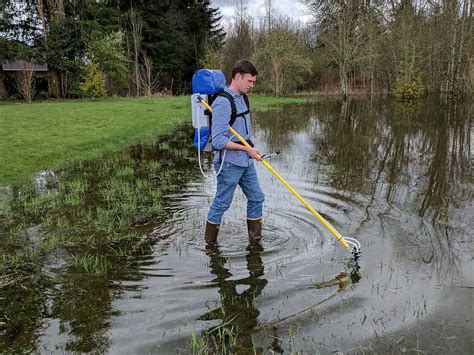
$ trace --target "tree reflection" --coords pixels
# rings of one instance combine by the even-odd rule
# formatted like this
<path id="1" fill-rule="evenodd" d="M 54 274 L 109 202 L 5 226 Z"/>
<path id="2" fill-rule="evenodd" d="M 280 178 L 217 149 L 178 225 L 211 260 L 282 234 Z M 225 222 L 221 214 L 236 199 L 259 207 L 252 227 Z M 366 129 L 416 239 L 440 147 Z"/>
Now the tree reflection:
<path id="1" fill-rule="evenodd" d="M 293 143 L 294 138 L 294 134 L 298 133 L 302 131 L 307 131 L 311 123 L 311 118 L 315 116 L 315 107 L 312 105 L 300 105 L 296 106 L 288 105 L 283 105 L 280 110 L 273 110 L 266 112 L 258 112 L 256 115 L 256 125 L 265 138 L 268 151 L 280 150 L 284 151 L 289 149 Z M 256 141 L 256 145 L 259 146 L 258 141 Z"/>
<path id="2" fill-rule="evenodd" d="M 69 351 L 83 351 L 105 352 L 109 342 L 107 332 L 109 325 L 109 319 L 111 315 L 111 303 L 113 298 L 108 288 L 109 282 L 103 278 L 88 274 L 81 273 L 74 274 L 70 273 L 61 280 L 61 287 L 54 296 L 51 315 L 60 320 L 60 332 L 69 335 L 64 350 Z"/>
<path id="3" fill-rule="evenodd" d="M 376 112 L 373 108 L 374 103 L 355 103 L 351 101 L 345 101 L 337 105 L 333 104 L 320 107 L 319 112 L 322 127 L 320 135 L 314 137 L 317 150 L 313 155 L 313 161 L 319 161 L 334 168 L 330 174 L 330 184 L 336 188 L 348 191 L 361 192 L 365 190 L 365 184 L 371 173 L 374 162 L 371 156 L 380 143 L 377 138 L 377 120 L 374 119 Z M 335 114 L 336 109 L 339 113 Z"/>
<path id="4" fill-rule="evenodd" d="M 301 353 L 292 347 L 291 334 L 291 330 L 298 327 L 304 317 L 309 319 L 314 316 L 314 311 L 323 304 L 334 298 L 339 294 L 343 292 L 351 285 L 357 284 L 362 278 L 359 265 L 352 260 L 346 264 L 345 269 L 333 278 L 323 281 L 312 283 L 308 288 L 317 290 L 326 289 L 332 289 L 328 296 L 323 298 L 316 303 L 290 314 L 275 321 L 260 324 L 259 330 L 267 329 L 266 338 L 271 338 L 272 342 L 268 345 L 268 349 L 275 353 L 284 353 L 283 345 L 283 339 L 279 337 L 278 333 L 282 334 L 286 337 L 289 330 L 289 344 L 290 353 Z M 341 309 L 337 307 L 337 313 Z"/>
<path id="5" fill-rule="evenodd" d="M 210 346 L 216 347 L 216 350 L 228 349 L 235 353 L 254 353 L 254 347 L 252 341 L 252 331 L 258 324 L 258 317 L 260 312 L 254 305 L 254 301 L 262 292 L 268 281 L 260 277 L 264 275 L 264 268 L 261 256 L 263 248 L 258 242 L 251 242 L 246 249 L 247 253 L 246 258 L 249 276 L 241 279 L 232 279 L 232 275 L 226 265 L 227 259 L 221 253 L 217 245 L 209 247 L 207 253 L 210 259 L 210 263 L 211 273 L 216 276 L 212 281 L 219 289 L 221 306 L 208 312 L 199 318 L 201 320 L 222 320 L 220 324 L 211 328 L 206 332 L 209 336 Z M 238 287 L 248 286 L 243 292 L 239 292 Z"/>
<path id="6" fill-rule="evenodd" d="M 424 218 L 430 208 L 433 209 L 433 220 L 437 219 L 447 212 L 450 203 L 455 202 L 458 198 L 462 199 L 465 194 L 462 188 L 463 181 L 468 176 L 470 163 L 470 120 L 465 118 L 470 117 L 470 110 L 452 106 L 443 110 L 434 117 L 437 129 L 428 129 L 425 138 L 425 144 L 428 148 L 430 158 L 426 173 L 426 185 L 425 192 L 420 205 L 419 214 L 421 218 Z"/>
<path id="7" fill-rule="evenodd" d="M 420 192 L 416 197 L 418 215 L 420 219 L 419 233 L 410 241 L 418 247 L 415 256 L 419 256 L 424 263 L 432 263 L 437 268 L 439 276 L 444 279 L 450 279 L 460 272 L 458 251 L 455 245 L 459 237 L 464 238 L 450 226 L 457 222 L 451 220 L 451 215 L 463 201 L 469 201 L 472 197 L 472 183 L 469 179 L 470 161 L 470 107 L 460 107 L 456 105 L 448 107 L 442 107 L 435 105 L 431 110 L 430 121 L 426 123 L 426 128 L 423 132 L 424 164 L 420 163 L 423 172 L 419 178 L 421 187 Z M 425 224 L 427 219 L 431 219 L 431 225 Z"/>
<path id="8" fill-rule="evenodd" d="M 406 217 L 418 216 L 419 221 L 404 227 L 416 233 L 402 233 L 401 243 L 406 243 L 408 238 L 411 243 L 418 246 L 419 252 L 412 256 L 417 260 L 436 264 L 445 269 L 456 269 L 456 257 L 453 253 L 453 231 L 449 226 L 452 212 L 457 210 L 459 204 L 472 198 L 472 181 L 470 177 L 471 125 L 472 105 L 462 105 L 447 107 L 436 101 L 428 99 L 410 104 L 386 101 L 368 103 L 355 101 L 340 103 L 337 116 L 334 105 L 326 105 L 320 108 L 322 136 L 314 136 L 316 150 L 313 154 L 313 160 L 328 165 L 329 183 L 335 190 L 361 193 L 368 197 L 365 209 L 365 217 L 352 235 L 359 235 L 374 213 L 377 218 L 392 215 L 394 207 Z"/>

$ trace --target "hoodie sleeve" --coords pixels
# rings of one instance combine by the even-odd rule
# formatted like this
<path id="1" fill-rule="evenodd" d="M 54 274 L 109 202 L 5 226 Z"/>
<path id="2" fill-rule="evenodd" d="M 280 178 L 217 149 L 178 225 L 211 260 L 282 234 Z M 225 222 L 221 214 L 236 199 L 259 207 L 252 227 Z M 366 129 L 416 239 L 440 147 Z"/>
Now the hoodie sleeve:
<path id="1" fill-rule="evenodd" d="M 231 138 L 231 134 L 229 131 L 229 125 L 231 113 L 231 107 L 229 102 L 226 98 L 218 97 L 212 105 L 212 125 L 211 129 L 212 133 L 212 142 L 213 148 L 219 150 L 223 149 L 226 144 Z"/>

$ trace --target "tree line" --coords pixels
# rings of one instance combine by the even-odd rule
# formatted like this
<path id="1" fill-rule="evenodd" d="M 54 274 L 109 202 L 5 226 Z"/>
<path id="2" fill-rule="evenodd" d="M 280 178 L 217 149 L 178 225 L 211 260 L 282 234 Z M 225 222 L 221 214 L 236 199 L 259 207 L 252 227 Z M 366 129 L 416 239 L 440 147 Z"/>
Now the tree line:
<path id="1" fill-rule="evenodd" d="M 204 48 L 222 48 L 225 35 L 220 22 L 219 10 L 212 8 L 209 0 L 174 0 L 152 1 L 114 0 L 0 0 L 0 58 L 2 62 L 19 59 L 48 64 L 48 89 L 44 96 L 72 98 L 86 96 L 123 95 L 140 96 L 163 92 L 178 94 L 189 91 L 191 75 L 198 67 Z M 15 92 L 15 84 L 8 87 Z"/>
<path id="2" fill-rule="evenodd" d="M 201 67 L 221 69 L 229 76 L 232 65 L 237 59 L 248 58 L 255 62 L 260 74 L 258 90 L 278 95 L 319 91 L 339 94 L 344 98 L 352 94 L 394 93 L 398 98 L 411 99 L 433 92 L 447 99 L 459 100 L 470 96 L 474 79 L 474 60 L 472 0 L 301 0 L 308 8 L 310 20 L 304 24 L 276 11 L 275 0 L 265 0 L 265 15 L 257 19 L 249 14 L 246 0 L 237 0 L 230 25 L 223 22 L 219 11 L 207 0 L 122 1 L 118 0 L 0 0 L 4 2 L 0 19 L 0 59 L 25 58 L 47 63 L 49 67 L 49 97 L 68 97 L 118 95 L 152 95 L 156 93 L 188 94 L 193 71 Z"/>
<path id="3" fill-rule="evenodd" d="M 275 7 L 276 0 L 265 0 L 265 16 L 256 20 L 247 13 L 245 0 L 240 0 L 236 6 L 234 19 L 228 33 L 223 51 L 224 67 L 228 72 L 231 58 L 242 56 L 251 57 L 264 74 L 261 78 L 264 84 L 259 87 L 279 95 L 300 90 L 309 91 L 337 92 L 343 97 L 358 93 L 392 93 L 403 99 L 415 98 L 427 93 L 436 93 L 447 99 L 459 100 L 468 97 L 474 84 L 473 7 L 472 0 L 302 0 L 309 8 L 311 20 L 304 24 L 293 21 L 283 14 L 278 14 Z"/>

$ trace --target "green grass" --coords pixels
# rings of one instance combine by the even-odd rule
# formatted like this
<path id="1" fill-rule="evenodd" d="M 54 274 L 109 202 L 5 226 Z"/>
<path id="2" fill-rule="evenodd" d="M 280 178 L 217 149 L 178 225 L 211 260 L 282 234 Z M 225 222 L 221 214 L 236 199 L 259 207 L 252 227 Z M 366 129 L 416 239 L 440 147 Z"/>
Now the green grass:
<path id="1" fill-rule="evenodd" d="M 25 182 L 39 171 L 59 168 L 69 161 L 97 158 L 105 151 L 114 151 L 135 143 L 151 141 L 159 135 L 170 131 L 176 124 L 191 121 L 190 99 L 188 95 L 179 97 L 150 98 L 118 98 L 90 101 L 82 100 L 28 104 L 7 102 L 0 104 L 0 157 L 1 164 L 0 175 L 0 186 Z M 281 98 L 253 95 L 251 99 L 252 111 L 264 111 L 277 104 L 302 103 L 308 100 L 299 98 Z"/>
<path id="2" fill-rule="evenodd" d="M 73 265 L 80 269 L 84 270 L 84 271 L 98 275 L 105 275 L 110 267 L 111 266 L 105 256 L 89 254 L 88 252 L 84 254 L 72 255 L 73 261 Z"/>

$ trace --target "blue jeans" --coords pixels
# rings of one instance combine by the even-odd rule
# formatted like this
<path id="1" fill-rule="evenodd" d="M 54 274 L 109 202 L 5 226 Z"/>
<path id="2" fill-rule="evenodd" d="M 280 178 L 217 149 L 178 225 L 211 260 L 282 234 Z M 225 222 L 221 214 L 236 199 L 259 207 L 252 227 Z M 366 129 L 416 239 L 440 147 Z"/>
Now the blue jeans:
<path id="1" fill-rule="evenodd" d="M 209 211 L 207 218 L 209 222 L 216 224 L 220 224 L 224 213 L 230 207 L 236 187 L 240 186 L 247 199 L 247 218 L 253 219 L 262 217 L 262 210 L 264 199 L 264 195 L 260 187 L 254 163 L 247 167 L 240 167 L 230 163 L 224 162 L 221 172 L 217 177 L 217 189 L 215 197 Z M 220 167 L 221 163 L 215 163 L 214 166 L 217 172 Z"/>

